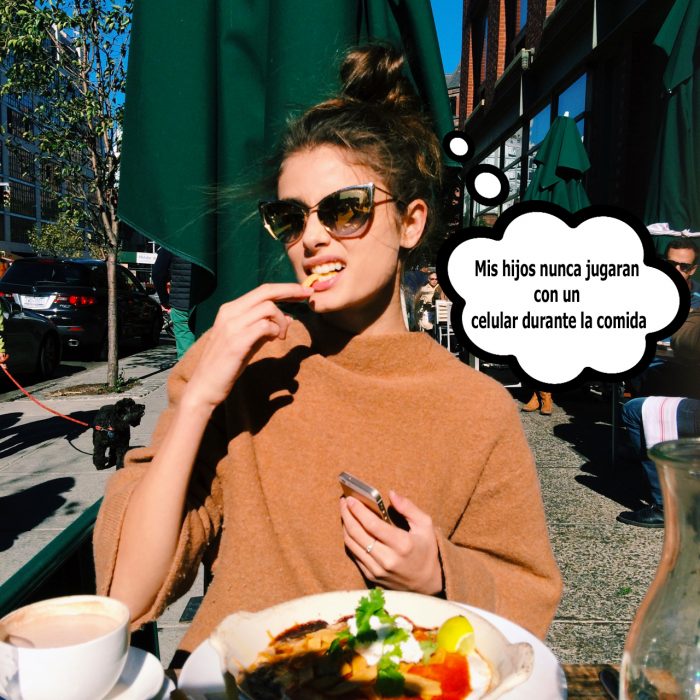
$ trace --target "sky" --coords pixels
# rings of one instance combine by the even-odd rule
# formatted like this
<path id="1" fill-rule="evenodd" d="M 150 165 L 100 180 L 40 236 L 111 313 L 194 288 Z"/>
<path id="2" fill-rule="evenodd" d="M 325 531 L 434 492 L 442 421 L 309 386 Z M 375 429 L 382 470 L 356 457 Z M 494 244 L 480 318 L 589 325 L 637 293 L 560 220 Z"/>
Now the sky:
<path id="1" fill-rule="evenodd" d="M 461 50 L 462 0 L 431 0 L 434 18 L 438 36 L 445 73 L 452 73 L 459 65 Z"/>

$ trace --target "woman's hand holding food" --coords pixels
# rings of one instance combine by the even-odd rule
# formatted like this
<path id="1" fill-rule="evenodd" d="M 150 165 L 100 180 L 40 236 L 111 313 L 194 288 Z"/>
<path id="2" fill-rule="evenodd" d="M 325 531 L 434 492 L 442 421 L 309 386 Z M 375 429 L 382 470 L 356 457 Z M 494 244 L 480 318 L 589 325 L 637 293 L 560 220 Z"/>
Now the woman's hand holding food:
<path id="1" fill-rule="evenodd" d="M 275 304 L 280 301 L 301 301 L 309 298 L 314 291 L 296 283 L 263 284 L 244 296 L 221 306 L 209 335 L 208 342 L 186 391 L 185 402 L 212 409 L 224 401 L 231 391 L 235 382 L 247 365 L 251 358 L 263 344 L 276 338 L 284 339 L 291 320 Z"/>
<path id="2" fill-rule="evenodd" d="M 173 416 L 166 437 L 134 491 L 126 513 L 110 593 L 128 604 L 134 620 L 150 608 L 166 577 L 174 556 L 184 516 L 187 491 L 198 450 L 212 411 L 228 396 L 236 380 L 261 345 L 275 338 L 284 338 L 291 320 L 277 306 L 275 301 L 307 299 L 313 292 L 298 283 L 264 285 L 221 307 L 197 365 Z M 147 571 L 143 570 L 143 561 L 148 561 Z M 151 533 L 144 541 L 143 532 Z"/>
<path id="3" fill-rule="evenodd" d="M 341 514 L 345 544 L 352 554 L 364 576 L 368 579 L 388 589 L 405 590 L 432 595 L 442 591 L 443 577 L 438 550 L 437 540 L 431 517 L 408 499 L 390 491 L 391 504 L 408 522 L 410 530 L 406 531 L 385 522 L 354 497 L 341 498 Z"/>

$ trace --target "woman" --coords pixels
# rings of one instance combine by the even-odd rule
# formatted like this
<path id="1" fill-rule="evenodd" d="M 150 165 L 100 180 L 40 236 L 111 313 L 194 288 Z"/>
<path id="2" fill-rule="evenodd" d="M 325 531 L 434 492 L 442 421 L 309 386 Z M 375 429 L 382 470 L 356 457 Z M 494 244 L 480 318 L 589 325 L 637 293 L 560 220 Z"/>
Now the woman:
<path id="1" fill-rule="evenodd" d="M 291 126 L 283 143 L 277 187 L 279 200 L 260 205 L 265 228 L 283 242 L 300 282 L 265 285 L 222 307 L 213 326 L 174 368 L 169 381 L 170 404 L 158 423 L 151 447 L 131 451 L 125 468 L 110 481 L 94 535 L 98 590 L 127 602 L 135 626 L 153 618 L 190 587 L 204 553 L 213 557 L 213 581 L 180 647 L 193 650 L 229 612 L 256 609 L 310 593 L 375 585 L 461 600 L 501 613 L 543 636 L 552 618 L 562 586 L 549 545 L 535 470 L 512 399 L 497 383 L 461 364 L 427 335 L 407 332 L 401 311 L 399 283 L 403 260 L 435 224 L 441 173 L 440 147 L 401 73 L 402 57 L 377 45 L 350 53 L 341 70 L 344 92 L 311 109 Z M 377 487 L 410 524 L 408 532 L 382 521 L 354 498 L 342 498 L 337 476 L 346 470 Z M 306 301 L 312 312 L 303 323 L 281 313 L 277 301 Z M 416 401 L 428 390 L 440 410 L 415 412 Z M 427 437 L 432 441 L 429 458 L 415 445 Z"/>
<path id="2" fill-rule="evenodd" d="M 434 270 L 429 272 L 427 282 L 416 293 L 414 301 L 414 314 L 418 321 L 419 328 L 424 331 L 428 331 L 433 329 L 435 317 L 435 309 L 434 305 L 435 299 L 442 299 L 441 290 L 438 284 L 437 274 Z"/>

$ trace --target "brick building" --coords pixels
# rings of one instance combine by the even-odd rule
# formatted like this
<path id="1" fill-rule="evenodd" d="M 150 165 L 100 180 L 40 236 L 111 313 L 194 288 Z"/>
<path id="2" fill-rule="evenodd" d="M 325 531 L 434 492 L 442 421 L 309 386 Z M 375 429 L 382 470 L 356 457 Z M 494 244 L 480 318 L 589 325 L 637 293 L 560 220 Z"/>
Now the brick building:
<path id="1" fill-rule="evenodd" d="M 490 208 L 468 201 L 465 222 L 499 212 L 521 198 L 533 173 L 533 156 L 556 115 L 566 114 L 575 119 L 592 164 L 583 182 L 592 202 L 618 205 L 642 217 L 655 138 L 660 116 L 661 77 L 666 58 L 652 43 L 674 0 L 464 0 L 462 65 L 460 75 L 459 124 L 475 141 L 477 150 L 475 162 L 487 162 L 503 169 L 510 183 L 510 196 L 504 205 Z"/>

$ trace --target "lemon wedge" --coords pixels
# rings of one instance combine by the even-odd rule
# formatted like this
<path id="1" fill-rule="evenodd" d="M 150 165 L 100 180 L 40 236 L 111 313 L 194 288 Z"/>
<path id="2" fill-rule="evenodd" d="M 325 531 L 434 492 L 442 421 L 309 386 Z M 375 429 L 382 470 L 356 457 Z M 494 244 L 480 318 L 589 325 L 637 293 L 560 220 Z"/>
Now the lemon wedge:
<path id="1" fill-rule="evenodd" d="M 439 649 L 443 649 L 448 652 L 458 652 L 466 656 L 475 649 L 474 629 L 466 617 L 462 616 L 455 616 L 445 621 L 437 632 L 436 642 Z"/>

